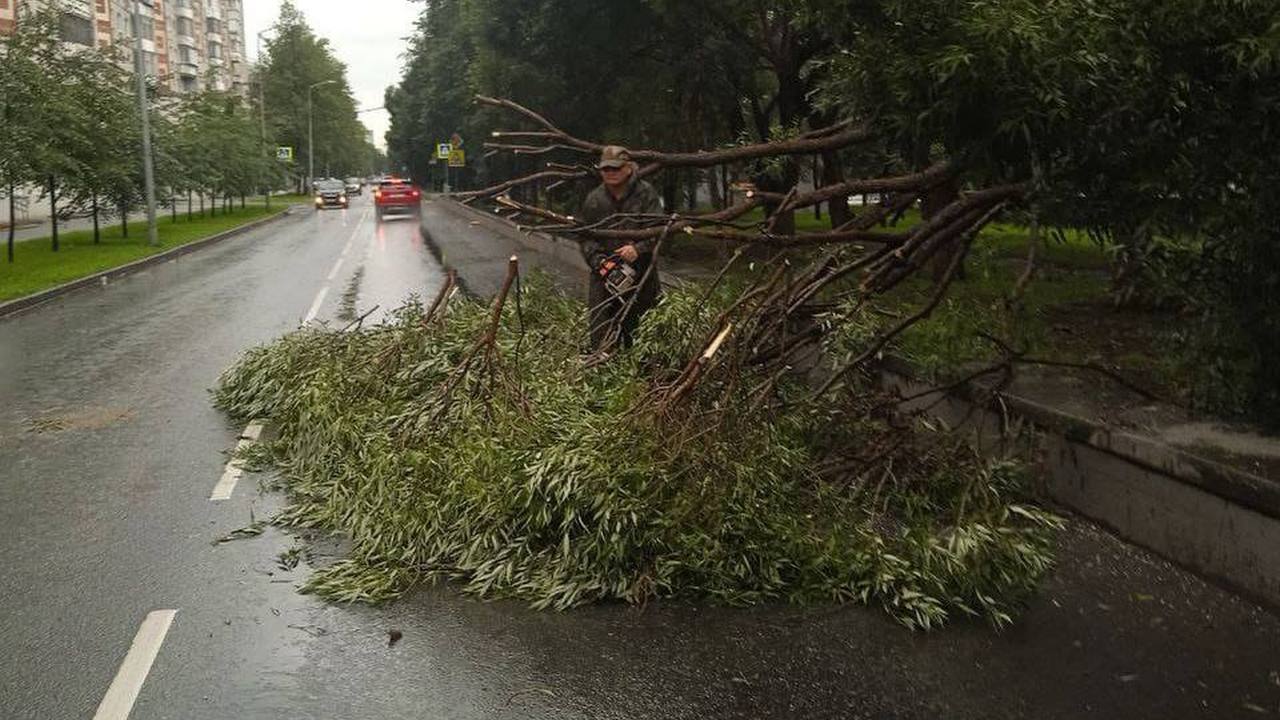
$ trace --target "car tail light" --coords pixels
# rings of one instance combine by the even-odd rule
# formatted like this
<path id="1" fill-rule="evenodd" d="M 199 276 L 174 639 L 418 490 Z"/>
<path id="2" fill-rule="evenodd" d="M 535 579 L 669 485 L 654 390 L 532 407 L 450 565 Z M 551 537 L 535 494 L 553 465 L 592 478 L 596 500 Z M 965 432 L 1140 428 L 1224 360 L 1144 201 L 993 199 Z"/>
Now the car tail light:
<path id="1" fill-rule="evenodd" d="M 415 188 L 410 191 L 411 197 L 415 199 L 420 197 L 420 191 Z"/>

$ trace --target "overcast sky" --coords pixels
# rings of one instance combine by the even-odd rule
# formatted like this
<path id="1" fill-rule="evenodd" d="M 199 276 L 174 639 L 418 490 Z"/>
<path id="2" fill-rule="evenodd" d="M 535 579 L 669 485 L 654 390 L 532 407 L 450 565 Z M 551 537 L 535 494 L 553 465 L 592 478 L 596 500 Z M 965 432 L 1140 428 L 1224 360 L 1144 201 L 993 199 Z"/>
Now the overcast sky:
<path id="1" fill-rule="evenodd" d="M 294 0 L 294 4 L 302 12 L 317 35 L 328 39 L 335 54 L 347 67 L 348 78 L 359 109 L 382 106 L 385 87 L 399 81 L 406 36 L 410 35 L 422 5 L 408 0 L 358 0 L 351 2 L 332 0 Z M 278 16 L 281 0 L 243 0 L 248 53 L 256 61 L 256 33 L 270 27 Z M 384 110 L 360 113 L 360 118 L 373 133 L 377 147 L 385 148 L 384 136 L 390 120 Z"/>

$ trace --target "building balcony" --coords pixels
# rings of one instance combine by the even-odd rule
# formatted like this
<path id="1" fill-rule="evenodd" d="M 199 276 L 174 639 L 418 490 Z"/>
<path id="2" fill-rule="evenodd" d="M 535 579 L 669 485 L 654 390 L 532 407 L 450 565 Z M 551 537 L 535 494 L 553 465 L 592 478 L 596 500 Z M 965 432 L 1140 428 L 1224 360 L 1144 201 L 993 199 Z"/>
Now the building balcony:
<path id="1" fill-rule="evenodd" d="M 189 35 L 180 35 L 176 35 L 178 45 L 195 48 L 200 48 L 195 38 Z"/>
<path id="2" fill-rule="evenodd" d="M 220 0 L 205 0 L 204 5 L 206 17 L 211 18 L 222 19 L 223 16 L 221 4 Z"/>
<path id="3" fill-rule="evenodd" d="M 175 8 L 175 13 L 177 17 L 187 18 L 194 21 L 196 16 L 194 10 L 189 6 L 184 6 L 180 5 Z"/>
<path id="4" fill-rule="evenodd" d="M 223 37 L 221 33 L 211 32 L 206 32 L 205 37 L 206 41 L 210 43 L 224 44 Z"/>
<path id="5" fill-rule="evenodd" d="M 194 62 L 184 62 L 180 61 L 176 63 L 176 72 L 181 77 L 199 77 L 199 66 Z"/>
<path id="6" fill-rule="evenodd" d="M 220 57 L 209 57 L 207 60 L 208 65 L 211 67 L 219 68 L 224 66 L 224 60 Z"/>

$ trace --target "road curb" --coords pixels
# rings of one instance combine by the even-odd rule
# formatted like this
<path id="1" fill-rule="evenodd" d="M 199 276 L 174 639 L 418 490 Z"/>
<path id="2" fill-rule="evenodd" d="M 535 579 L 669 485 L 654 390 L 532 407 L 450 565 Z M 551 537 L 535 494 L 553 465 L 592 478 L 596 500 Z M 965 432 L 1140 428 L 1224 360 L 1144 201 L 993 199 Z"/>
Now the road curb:
<path id="1" fill-rule="evenodd" d="M 0 319 L 25 311 L 68 293 L 128 275 L 250 231 L 294 215 L 304 205 L 292 205 L 281 211 L 205 238 L 187 243 L 154 255 L 149 256 L 35 293 L 0 303 Z"/>
<path id="2" fill-rule="evenodd" d="M 579 246 L 576 242 L 549 234 L 532 228 L 523 228 L 503 217 L 489 213 L 446 196 L 441 199 L 447 203 L 446 207 L 473 216 L 490 227 L 505 234 L 524 247 L 536 252 L 549 253 L 554 259 L 568 267 L 585 274 L 589 271 Z"/>

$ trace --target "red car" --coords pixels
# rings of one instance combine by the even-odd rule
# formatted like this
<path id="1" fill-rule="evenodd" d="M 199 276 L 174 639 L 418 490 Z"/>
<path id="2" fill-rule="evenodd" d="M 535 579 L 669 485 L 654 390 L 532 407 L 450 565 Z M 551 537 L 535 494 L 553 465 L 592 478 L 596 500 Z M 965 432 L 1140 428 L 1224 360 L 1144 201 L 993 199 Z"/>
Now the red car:
<path id="1" fill-rule="evenodd" d="M 390 178 L 382 181 L 374 188 L 373 193 L 377 219 L 381 220 L 389 213 L 397 213 L 408 214 L 416 217 L 420 214 L 421 200 L 421 192 L 410 181 L 396 178 Z"/>

